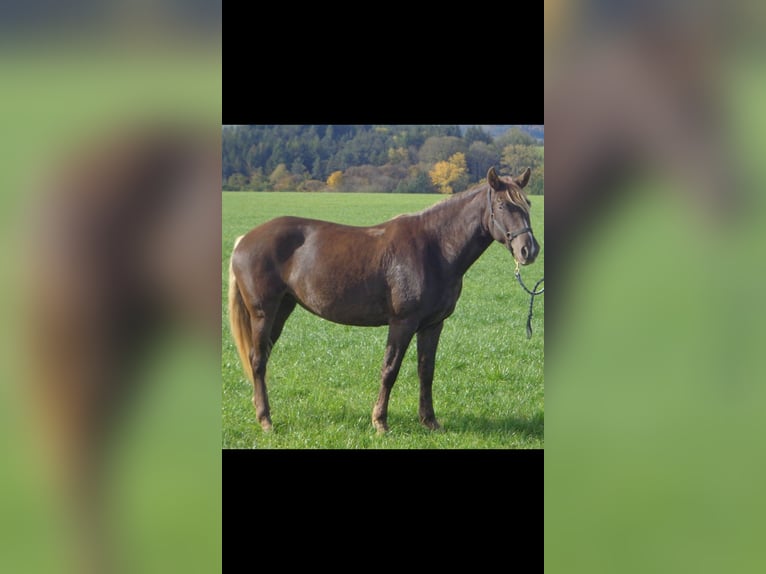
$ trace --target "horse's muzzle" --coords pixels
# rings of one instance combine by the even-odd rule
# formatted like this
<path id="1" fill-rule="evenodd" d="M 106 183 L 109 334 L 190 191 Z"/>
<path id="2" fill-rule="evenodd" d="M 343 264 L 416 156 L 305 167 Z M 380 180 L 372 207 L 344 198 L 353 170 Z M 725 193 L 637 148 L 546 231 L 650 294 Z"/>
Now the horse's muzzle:
<path id="1" fill-rule="evenodd" d="M 525 245 L 521 247 L 521 255 L 525 260 L 525 264 L 530 264 L 534 262 L 539 252 L 539 246 L 537 242 L 533 240 L 529 246 Z"/>
<path id="2" fill-rule="evenodd" d="M 540 248 L 538 243 L 530 233 L 528 239 L 515 248 L 512 241 L 508 241 L 508 245 L 515 260 L 522 265 L 528 265 L 534 262 L 539 253 Z"/>

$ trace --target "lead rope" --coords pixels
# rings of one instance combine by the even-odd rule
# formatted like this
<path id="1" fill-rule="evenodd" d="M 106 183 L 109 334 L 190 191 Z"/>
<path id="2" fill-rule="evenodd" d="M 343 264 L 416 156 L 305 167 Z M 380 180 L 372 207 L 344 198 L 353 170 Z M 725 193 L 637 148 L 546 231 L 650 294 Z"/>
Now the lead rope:
<path id="1" fill-rule="evenodd" d="M 544 293 L 544 288 L 538 291 L 538 286 L 544 282 L 544 277 L 537 281 L 537 282 L 532 290 L 526 287 L 521 277 L 518 261 L 515 261 L 515 271 L 514 273 L 519 283 L 522 287 L 530 296 L 530 300 L 529 309 L 526 327 L 527 336 L 528 340 L 532 335 L 532 331 L 531 322 L 533 314 L 533 306 L 535 297 Z"/>

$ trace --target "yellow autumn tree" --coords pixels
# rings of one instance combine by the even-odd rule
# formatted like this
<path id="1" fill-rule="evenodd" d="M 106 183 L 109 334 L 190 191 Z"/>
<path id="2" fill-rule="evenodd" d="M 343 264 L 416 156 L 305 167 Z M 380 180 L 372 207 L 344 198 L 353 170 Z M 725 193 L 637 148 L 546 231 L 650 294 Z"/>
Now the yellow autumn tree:
<path id="1" fill-rule="evenodd" d="M 343 175 L 342 171 L 333 171 L 330 175 L 327 180 L 327 185 L 331 188 L 336 190 L 340 187 L 343 182 Z"/>
<path id="2" fill-rule="evenodd" d="M 451 156 L 447 161 L 438 161 L 429 172 L 432 183 L 437 187 L 440 193 L 451 194 L 455 191 L 459 191 L 463 189 L 467 182 L 467 165 L 464 153 L 458 152 Z"/>

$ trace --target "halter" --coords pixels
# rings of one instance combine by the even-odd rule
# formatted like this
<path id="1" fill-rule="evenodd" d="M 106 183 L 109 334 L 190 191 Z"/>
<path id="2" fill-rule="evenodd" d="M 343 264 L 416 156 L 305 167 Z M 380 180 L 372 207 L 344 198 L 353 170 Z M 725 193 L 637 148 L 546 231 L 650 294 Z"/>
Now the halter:
<path id="1" fill-rule="evenodd" d="M 532 329 L 531 324 L 533 312 L 533 306 L 535 297 L 544 293 L 544 288 L 539 290 L 538 287 L 544 282 L 544 278 L 539 279 L 531 291 L 525 284 L 520 276 L 519 263 L 514 256 L 515 268 L 514 275 L 522 287 L 530 296 L 530 301 L 526 327 L 527 336 L 528 340 L 532 335 Z M 494 218 L 494 212 L 491 200 L 491 186 L 487 194 L 490 217 L 494 225 L 508 238 L 507 246 L 513 257 L 513 250 L 511 246 L 511 241 L 516 237 L 522 234 L 532 232 L 531 227 L 525 227 L 519 231 L 511 233 L 504 229 L 500 223 Z"/>
<path id="2" fill-rule="evenodd" d="M 496 227 L 500 230 L 507 239 L 507 246 L 513 255 L 511 243 L 514 238 L 525 233 L 532 233 L 531 228 L 527 226 L 518 231 L 512 233 L 507 230 L 495 219 L 494 212 L 491 200 L 491 187 L 489 187 L 487 197 L 491 220 Z"/>

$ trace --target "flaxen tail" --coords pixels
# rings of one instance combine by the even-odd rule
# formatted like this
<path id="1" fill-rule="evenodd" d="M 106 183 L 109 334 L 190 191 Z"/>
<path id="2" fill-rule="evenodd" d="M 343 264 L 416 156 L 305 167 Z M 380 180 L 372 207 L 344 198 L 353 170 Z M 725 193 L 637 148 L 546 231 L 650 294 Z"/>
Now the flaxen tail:
<path id="1" fill-rule="evenodd" d="M 230 329 L 238 351 L 243 368 L 247 376 L 251 383 L 254 381 L 250 359 L 250 353 L 252 349 L 252 340 L 250 324 L 250 316 L 248 311 L 244 304 L 232 267 L 232 262 L 230 259 L 229 274 L 229 291 L 228 298 Z M 235 240 L 232 252 L 233 258 L 233 251 L 243 236 L 240 236 Z"/>

